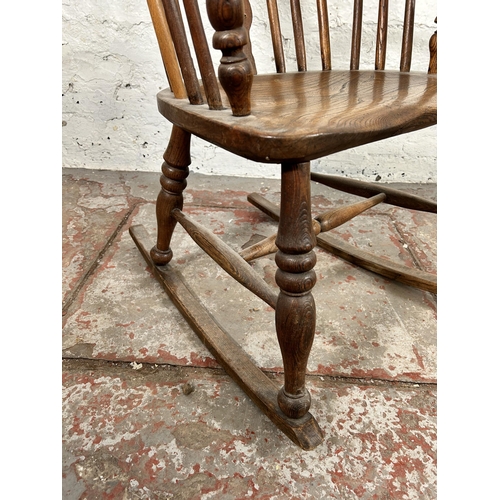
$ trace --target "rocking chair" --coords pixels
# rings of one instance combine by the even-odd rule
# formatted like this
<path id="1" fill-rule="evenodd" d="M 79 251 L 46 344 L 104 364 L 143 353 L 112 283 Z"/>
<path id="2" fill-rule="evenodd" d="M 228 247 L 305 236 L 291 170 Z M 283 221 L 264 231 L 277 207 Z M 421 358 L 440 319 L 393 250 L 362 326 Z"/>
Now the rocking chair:
<path id="1" fill-rule="evenodd" d="M 185 17 L 177 0 L 147 0 L 170 86 L 157 95 L 159 112 L 174 125 L 162 167 L 161 187 L 156 206 L 158 234 L 155 245 L 142 226 L 133 226 L 129 232 L 158 280 L 194 330 L 220 364 L 258 406 L 291 440 L 304 449 L 312 449 L 322 442 L 324 435 L 310 411 L 311 397 L 305 385 L 306 368 L 315 330 L 315 304 L 311 293 L 315 283 L 316 243 L 354 263 L 393 279 L 436 293 L 436 276 L 419 271 L 411 270 L 352 248 L 323 234 L 381 202 L 412 209 L 438 213 L 435 202 L 380 185 L 310 172 L 310 161 L 348 149 L 428 127 L 437 123 L 437 35 L 433 34 L 430 41 L 429 72 L 410 72 L 415 8 L 415 0 L 406 0 L 403 29 L 400 71 L 385 71 L 389 0 L 379 0 L 375 70 L 359 70 L 363 0 L 354 0 L 350 69 L 332 70 L 327 4 L 325 0 L 317 0 L 322 70 L 308 72 L 300 0 L 290 1 L 298 71 L 286 72 L 277 0 L 267 0 L 272 43 L 277 73 L 257 75 L 249 37 L 252 15 L 249 0 L 206 0 L 208 17 L 214 30 L 213 47 L 223 51 L 217 77 L 213 67 L 197 0 L 183 0 Z M 277 234 L 237 253 L 183 212 L 183 197 L 190 160 L 190 142 L 192 134 L 236 155 L 256 162 L 281 164 L 281 207 L 274 206 L 257 194 L 248 195 L 249 202 L 279 221 Z M 227 334 L 196 297 L 195 293 L 169 264 L 173 254 L 170 245 L 176 223 L 180 223 L 198 245 L 234 278 L 275 310 L 276 331 L 283 359 L 284 386 L 280 388 L 262 372 L 236 342 Z M 324 213 L 311 219 L 310 179 L 336 189 L 366 198 L 360 202 Z M 277 292 L 268 285 L 247 262 L 271 252 L 275 252 Z M 199 81 L 189 46 L 194 47 L 201 77 Z M 191 33 L 192 44 L 188 43 L 187 30 Z"/>

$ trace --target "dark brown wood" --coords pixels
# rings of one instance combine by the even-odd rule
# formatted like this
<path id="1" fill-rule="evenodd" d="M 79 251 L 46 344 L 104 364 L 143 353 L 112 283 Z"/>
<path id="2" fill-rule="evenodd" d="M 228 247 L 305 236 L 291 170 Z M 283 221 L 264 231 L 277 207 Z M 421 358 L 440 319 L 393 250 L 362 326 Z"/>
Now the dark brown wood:
<path id="1" fill-rule="evenodd" d="M 384 70 L 385 68 L 387 41 L 388 17 L 389 0 L 379 0 L 378 22 L 377 31 L 376 49 L 375 70 Z"/>
<path id="2" fill-rule="evenodd" d="M 400 67 L 400 71 L 407 72 L 411 70 L 411 64 L 413 44 L 414 25 L 415 7 L 415 0 L 406 0 L 405 7 L 403 33 L 401 54 Z"/>
<path id="3" fill-rule="evenodd" d="M 182 212 L 175 208 L 172 212 L 172 217 L 183 226 L 188 233 L 199 246 L 232 277 L 263 300 L 269 305 L 275 309 L 277 301 L 277 295 L 271 288 L 241 256 L 233 250 L 219 238 Z"/>
<path id="4" fill-rule="evenodd" d="M 370 199 L 327 211 L 315 217 L 313 221 L 313 230 L 316 236 L 322 232 L 329 231 L 351 220 L 368 209 L 382 202 L 386 198 L 385 194 L 381 193 L 371 198 Z M 278 248 L 275 243 L 277 234 L 275 234 L 246 248 L 238 253 L 244 260 L 248 262 L 257 258 L 277 252 Z"/>
<path id="5" fill-rule="evenodd" d="M 221 63 L 218 70 L 219 80 L 226 93 L 234 116 L 248 116 L 251 112 L 250 94 L 254 73 L 254 69 L 242 49 L 249 41 L 248 32 L 244 25 L 244 7 L 243 0 L 207 0 L 207 8 L 208 16 L 213 27 L 216 31 L 213 38 L 213 47 L 222 51 Z"/>
<path id="6" fill-rule="evenodd" d="M 437 294 L 437 276 L 427 272 L 394 263 L 386 259 L 348 244 L 341 239 L 330 234 L 321 234 L 317 236 L 317 244 L 324 249 L 342 258 L 347 261 L 385 277 L 428 292 Z M 253 193 L 248 196 L 248 201 L 264 213 L 273 219 L 279 222 L 280 214 L 280 208 L 257 193 Z"/>
<path id="7" fill-rule="evenodd" d="M 311 173 L 311 180 L 341 191 L 360 196 L 367 197 L 373 196 L 379 193 L 384 193 L 386 196 L 385 203 L 397 206 L 404 208 L 433 213 L 437 213 L 437 202 L 421 197 L 381 184 L 371 183 L 343 177 L 316 173 Z"/>
<path id="8" fill-rule="evenodd" d="M 161 113 L 172 122 L 198 136 L 240 156 L 262 163 L 300 162 L 311 160 L 354 147 L 434 125 L 437 121 L 436 97 L 437 93 L 437 78 L 425 73 L 407 73 L 372 71 L 341 71 L 333 70 L 261 75 L 254 76 L 252 91 L 252 117 L 235 121 L 229 120 L 224 113 L 214 113 L 201 106 L 194 108 L 183 101 L 173 99 L 170 92 L 159 92 L 158 97 L 158 106 Z"/>
<path id="9" fill-rule="evenodd" d="M 167 16 L 167 21 L 172 37 L 188 97 L 191 104 L 196 105 L 203 104 L 203 99 L 194 64 L 191 56 L 186 34 L 180 10 L 177 0 L 162 0 Z"/>
<path id="10" fill-rule="evenodd" d="M 150 13 L 153 25 L 157 39 L 162 59 L 169 83 L 176 98 L 187 98 L 187 93 L 183 81 L 169 27 L 167 21 L 162 1 L 160 0 L 147 0 Z"/>
<path id="11" fill-rule="evenodd" d="M 321 234 L 318 238 L 318 245 L 345 260 L 382 276 L 415 288 L 437 294 L 437 276 L 433 274 L 417 269 L 410 268 L 393 262 L 378 256 L 370 252 L 365 251 L 348 244 L 339 237 L 335 237 L 330 234 Z"/>
<path id="12" fill-rule="evenodd" d="M 307 66 L 305 44 L 300 0 L 290 0 L 291 12 L 296 54 L 298 71 L 307 71 Z"/>
<path id="13" fill-rule="evenodd" d="M 203 26 L 197 0 L 184 0 L 184 6 L 199 67 L 204 87 L 204 90 L 208 103 L 210 109 L 218 110 L 223 109 L 222 102 L 216 75 L 213 66 L 210 53 Z"/>
<path id="14" fill-rule="evenodd" d="M 331 52 L 329 28 L 329 24 L 327 0 L 317 0 L 318 20 L 320 40 L 320 45 L 322 65 L 322 70 L 331 70 Z"/>
<path id="15" fill-rule="evenodd" d="M 433 35 L 431 37 L 429 43 L 430 60 L 429 64 L 428 73 L 431 74 L 437 74 L 437 31 L 435 31 Z M 437 18 L 436 17 L 435 22 L 437 22 Z"/>
<path id="16" fill-rule="evenodd" d="M 143 226 L 138 225 L 130 228 L 130 233 L 139 250 L 156 278 L 202 342 L 209 350 L 228 374 L 252 400 L 269 419 L 290 439 L 304 450 L 312 450 L 322 442 L 324 435 L 313 416 L 309 412 L 299 419 L 291 419 L 284 415 L 277 404 L 278 386 L 261 371 L 233 338 L 218 323 L 198 298 L 194 292 L 171 266 L 161 267 L 155 266 L 147 250 L 151 244 L 149 235 Z"/>
<path id="17" fill-rule="evenodd" d="M 317 233 L 330 231 L 330 230 L 340 226 L 351 220 L 358 215 L 384 201 L 386 196 L 383 192 L 366 200 L 343 207 L 332 209 L 315 217 L 315 219 L 319 224 L 319 229 Z"/>
<path id="18" fill-rule="evenodd" d="M 257 70 L 255 60 L 253 54 L 250 31 L 252 25 L 253 15 L 250 0 L 243 0 L 244 19 L 243 26 L 247 30 L 248 34 L 248 42 L 244 45 L 242 49 L 244 53 L 252 68 L 252 72 L 254 75 L 257 74 Z"/>
<path id="19" fill-rule="evenodd" d="M 286 69 L 284 53 L 278 9 L 277 0 L 267 0 L 268 17 L 269 17 L 270 26 L 272 42 L 276 68 L 277 73 L 285 73 Z"/>
<path id="20" fill-rule="evenodd" d="M 359 70 L 362 30 L 363 0 L 354 0 L 350 70 L 332 70 L 327 0 L 316 0 L 323 71 L 308 71 L 300 0 L 290 0 L 290 4 L 298 70 L 287 74 L 277 0 L 266 0 L 277 74 L 257 75 L 249 34 L 252 22 L 251 0 L 207 0 L 208 17 L 215 32 L 212 39 L 213 46 L 222 51 L 217 80 L 210 62 L 210 54 L 196 0 L 183 0 L 192 40 L 188 43 L 178 0 L 153 0 L 148 1 L 171 88 L 158 93 L 157 100 L 159 111 L 174 125 L 162 168 L 161 189 L 157 202 L 158 239 L 149 254 L 140 239 L 148 240 L 142 229 L 132 228 L 131 234 L 155 275 L 184 316 L 221 364 L 265 413 L 287 436 L 304 449 L 311 449 L 322 441 L 322 434 L 314 418 L 308 412 L 312 399 L 305 385 L 307 362 L 313 341 L 316 315 L 312 292 L 316 279 L 314 268 L 316 243 L 347 260 L 386 277 L 435 293 L 437 288 L 435 275 L 395 264 L 349 245 L 326 232 L 381 201 L 406 208 L 437 212 L 437 203 L 381 185 L 310 173 L 309 161 L 351 148 L 422 129 L 437 123 L 437 33 L 431 39 L 429 73 L 410 73 L 412 53 L 415 0 L 406 0 L 401 52 L 400 71 L 385 71 L 389 0 L 380 0 L 375 51 L 375 70 Z M 280 210 L 253 194 L 249 200 L 279 221 L 277 236 L 239 254 L 182 212 L 182 194 L 189 174 L 191 134 L 239 156 L 261 163 L 282 164 L 282 198 Z M 278 390 L 221 328 L 172 268 L 171 236 L 178 221 L 197 243 L 228 273 L 275 309 L 276 330 L 283 360 L 285 378 L 283 387 Z M 310 178 L 341 190 L 370 199 L 311 218 Z M 276 252 L 278 296 L 254 271 L 243 258 L 257 255 L 266 247 Z M 190 52 L 191 44 L 195 51 L 203 85 L 199 81 Z M 209 106 L 192 106 L 203 103 L 205 96 Z"/>
<path id="21" fill-rule="evenodd" d="M 171 261 L 173 255 L 169 245 L 176 223 L 176 219 L 172 217 L 172 210 L 176 208 L 183 209 L 183 198 L 182 194 L 187 184 L 186 178 L 189 174 L 189 166 L 191 162 L 190 153 L 190 147 L 191 135 L 178 127 L 173 126 L 169 144 L 164 155 L 164 163 L 162 164 L 161 189 L 156 202 L 156 212 L 158 232 L 156 245 L 151 250 L 151 257 L 156 265 L 164 265 Z"/>
<path id="22" fill-rule="evenodd" d="M 311 397 L 305 385 L 307 362 L 314 338 L 316 315 L 314 300 L 311 291 L 316 281 L 316 276 L 313 268 L 316 262 L 316 256 L 314 252 L 316 241 L 312 226 L 309 182 L 310 172 L 310 163 L 282 164 L 281 197 L 281 209 L 276 244 L 279 249 L 275 258 L 278 269 L 276 273 L 276 282 L 280 288 L 276 310 L 276 329 L 283 360 L 285 383 L 278 395 L 278 403 L 284 414 L 291 418 L 300 418 L 308 412 L 311 402 Z"/>
<path id="23" fill-rule="evenodd" d="M 363 5 L 363 0 L 354 0 L 352 32 L 351 50 L 350 69 L 353 70 L 358 70 L 360 62 L 360 53 L 361 45 L 362 27 Z"/>

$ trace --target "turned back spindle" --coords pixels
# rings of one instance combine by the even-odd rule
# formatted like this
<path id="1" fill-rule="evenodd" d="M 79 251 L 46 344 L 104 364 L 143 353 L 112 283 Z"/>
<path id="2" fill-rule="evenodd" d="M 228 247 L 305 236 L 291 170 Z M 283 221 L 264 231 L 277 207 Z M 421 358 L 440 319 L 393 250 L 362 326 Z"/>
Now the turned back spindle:
<path id="1" fill-rule="evenodd" d="M 252 12 L 249 0 L 147 0 L 171 90 L 177 98 L 188 98 L 191 104 L 207 104 L 213 110 L 223 109 L 219 83 L 226 92 L 234 115 L 243 116 L 250 114 L 250 90 L 256 69 L 252 54 L 249 32 L 252 21 Z M 332 70 L 332 54 L 341 49 L 330 42 L 336 28 L 331 21 L 333 5 L 328 6 L 328 0 L 266 0 L 270 31 L 270 36 L 276 71 L 282 73 L 287 72 L 284 42 L 287 38 L 281 30 L 285 22 L 290 21 L 293 40 L 292 44 L 297 66 L 293 69 L 301 72 L 308 70 L 308 57 L 320 57 L 322 70 Z M 363 33 L 364 7 L 374 5 L 378 10 L 374 40 L 374 70 L 386 70 L 388 31 L 394 29 L 400 32 L 401 48 L 399 70 L 406 73 L 411 69 L 415 15 L 415 0 L 353 0 L 350 51 L 350 70 L 360 70 L 360 56 L 362 48 L 362 38 L 369 36 Z M 307 54 L 311 51 L 306 40 L 309 24 L 304 26 L 304 12 L 309 16 L 306 21 L 311 22 L 311 7 L 316 10 L 319 54 Z M 389 3 L 395 7 L 404 6 L 404 15 L 399 26 L 389 26 Z M 213 29 L 213 39 L 207 42 L 200 9 L 205 9 Z M 223 52 L 218 71 L 214 70 L 209 44 Z M 288 9 L 288 15 L 283 17 L 283 12 Z M 430 72 L 436 72 L 434 63 Z M 193 55 L 190 47 L 194 47 Z"/>
<path id="2" fill-rule="evenodd" d="M 248 80 L 246 86 L 251 85 L 251 78 L 255 72 L 248 31 L 252 17 L 251 10 L 248 0 L 208 0 L 205 7 L 215 32 L 212 42 L 214 48 L 222 50 L 223 55 L 217 78 L 212 59 L 198 0 L 163 0 L 147 0 L 168 81 L 175 98 L 188 98 L 191 104 L 196 105 L 207 103 L 210 109 L 218 110 L 223 108 L 218 82 L 225 88 L 225 81 L 231 82 L 232 92 L 245 93 L 245 83 L 241 80 Z M 231 102 L 234 114 L 244 115 L 249 113 L 249 104 L 242 103 L 243 98 L 239 97 L 235 103 Z M 243 67 L 243 76 L 238 79 L 236 62 Z M 190 48 L 194 47 L 194 56 Z"/>
<path id="3" fill-rule="evenodd" d="M 385 70 L 388 35 L 389 0 L 353 0 L 350 60 L 350 70 L 356 70 L 360 68 L 360 58 L 363 27 L 363 5 L 378 2 L 378 13 L 375 46 L 375 53 L 374 68 L 378 70 Z M 321 63 L 322 70 L 332 70 L 332 54 L 335 49 L 330 38 L 333 29 L 330 22 L 333 5 L 329 7 L 326 0 L 316 0 L 316 5 Z M 306 43 L 304 39 L 304 19 L 302 13 L 303 7 L 308 3 L 304 0 L 289 0 L 290 18 L 293 26 L 292 30 L 298 71 L 307 71 L 307 64 Z M 281 28 L 284 23 L 279 14 L 284 8 L 279 9 L 278 0 L 267 0 L 269 19 L 276 71 L 280 73 L 286 72 L 285 55 L 283 40 L 287 38 Z M 401 31 L 401 45 L 400 70 L 405 72 L 410 71 L 413 45 L 413 38 L 415 14 L 415 0 L 405 0 L 404 7 L 404 19 L 402 19 L 403 28 L 393 27 Z M 396 6 L 404 0 L 392 0 Z"/>

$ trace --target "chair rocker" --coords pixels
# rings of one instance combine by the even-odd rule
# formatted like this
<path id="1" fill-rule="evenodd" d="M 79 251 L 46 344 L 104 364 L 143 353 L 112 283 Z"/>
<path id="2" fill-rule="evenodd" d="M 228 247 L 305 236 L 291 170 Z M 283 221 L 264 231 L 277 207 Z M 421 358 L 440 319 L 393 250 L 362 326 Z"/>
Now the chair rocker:
<path id="1" fill-rule="evenodd" d="M 315 305 L 312 292 L 316 280 L 314 247 L 318 244 L 349 261 L 391 278 L 436 294 L 436 276 L 409 269 L 347 245 L 326 233 L 381 202 L 415 210 L 438 213 L 435 202 L 379 185 L 310 172 L 310 161 L 351 148 L 428 127 L 437 123 L 437 34 L 431 36 L 429 72 L 410 72 L 415 6 L 415 0 L 406 0 L 402 41 L 400 71 L 385 71 L 388 18 L 388 0 L 379 0 L 375 70 L 359 70 L 363 0 L 354 0 L 350 69 L 332 70 L 326 0 L 317 0 L 322 70 L 308 72 L 300 0 L 290 1 L 298 71 L 286 72 L 277 0 L 266 0 L 277 74 L 257 74 L 249 37 L 252 15 L 249 0 L 206 0 L 208 17 L 214 30 L 213 47 L 223 51 L 217 77 L 213 67 L 197 0 L 183 0 L 185 17 L 177 0 L 147 0 L 170 87 L 157 94 L 158 110 L 173 126 L 162 169 L 161 187 L 156 206 L 158 235 L 154 243 L 142 225 L 131 227 L 130 234 L 156 277 L 180 311 L 223 368 L 265 414 L 296 444 L 308 451 L 322 442 L 324 434 L 309 411 L 311 397 L 305 385 L 306 368 L 315 330 Z M 276 207 L 256 193 L 249 194 L 248 201 L 279 222 L 277 234 L 237 252 L 183 212 L 183 196 L 190 165 L 190 142 L 192 134 L 236 155 L 258 162 L 281 164 L 281 205 Z M 277 336 L 283 360 L 284 384 L 281 388 L 268 378 L 204 307 L 193 291 L 169 264 L 173 254 L 170 245 L 172 234 L 178 222 L 204 251 L 231 276 L 274 309 Z M 331 210 L 312 219 L 310 180 L 365 198 L 349 206 Z M 252 259 L 275 252 L 277 291 L 269 286 L 248 263 Z M 196 71 L 187 36 L 189 30 L 202 79 Z"/>

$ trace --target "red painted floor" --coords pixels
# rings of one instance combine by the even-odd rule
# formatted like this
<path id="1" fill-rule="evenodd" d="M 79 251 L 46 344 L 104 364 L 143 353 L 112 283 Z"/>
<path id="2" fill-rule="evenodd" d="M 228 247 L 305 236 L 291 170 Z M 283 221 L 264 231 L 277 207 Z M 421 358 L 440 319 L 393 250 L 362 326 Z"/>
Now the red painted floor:
<path id="1" fill-rule="evenodd" d="M 314 291 L 318 315 L 316 337 L 309 361 L 307 383 L 313 398 L 311 410 L 325 433 L 325 441 L 313 451 L 304 452 L 291 443 L 256 407 L 216 363 L 152 277 L 127 231 L 130 225 L 139 223 L 155 233 L 154 206 L 159 184 L 157 174 L 130 172 L 101 172 L 71 169 L 63 171 L 63 498 L 139 498 L 234 499 L 243 498 L 435 499 L 436 491 L 436 296 L 364 271 L 318 248 L 317 281 Z M 174 262 L 217 319 L 271 377 L 282 378 L 281 359 L 273 328 L 274 318 L 272 310 L 218 269 L 180 228 L 173 237 Z M 184 209 L 237 250 L 255 234 L 267 236 L 276 230 L 276 223 L 247 203 L 245 194 L 255 191 L 277 202 L 280 181 L 190 175 Z M 345 240 L 398 262 L 432 272 L 436 271 L 436 216 L 380 205 L 335 231 Z M 312 185 L 314 213 L 349 202 L 353 197 Z M 274 261 L 271 255 L 255 261 L 254 268 L 274 287 Z M 435 186 L 406 186 L 415 193 L 435 197 Z"/>

